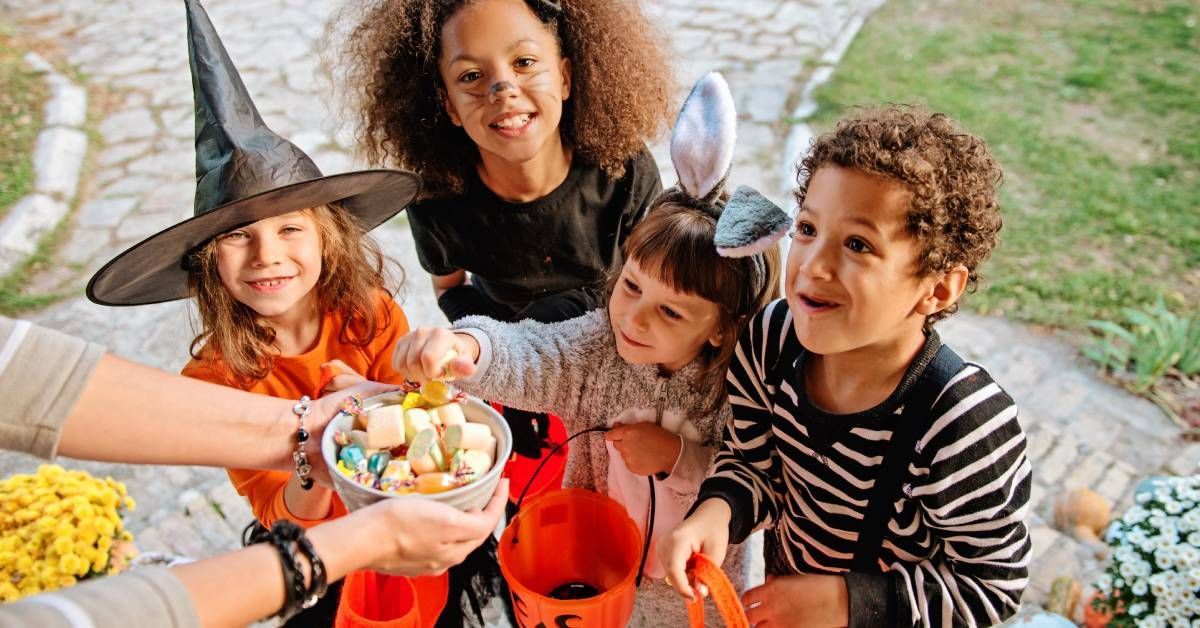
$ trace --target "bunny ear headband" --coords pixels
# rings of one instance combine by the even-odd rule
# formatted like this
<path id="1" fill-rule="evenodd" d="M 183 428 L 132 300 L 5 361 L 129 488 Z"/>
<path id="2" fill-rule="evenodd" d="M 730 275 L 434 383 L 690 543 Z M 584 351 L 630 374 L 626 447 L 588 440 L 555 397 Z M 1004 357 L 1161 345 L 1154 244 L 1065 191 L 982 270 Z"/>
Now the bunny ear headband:
<path id="1" fill-rule="evenodd" d="M 719 202 L 730 170 L 736 136 L 736 111 L 727 83 L 719 73 L 709 72 L 696 83 L 683 105 L 671 138 L 671 158 L 679 179 L 678 188 L 718 216 L 714 242 L 719 254 L 726 257 L 754 257 L 762 279 L 766 279 L 766 270 L 761 254 L 778 241 L 791 225 L 791 219 L 781 208 L 749 186 L 739 186 L 722 208 Z"/>

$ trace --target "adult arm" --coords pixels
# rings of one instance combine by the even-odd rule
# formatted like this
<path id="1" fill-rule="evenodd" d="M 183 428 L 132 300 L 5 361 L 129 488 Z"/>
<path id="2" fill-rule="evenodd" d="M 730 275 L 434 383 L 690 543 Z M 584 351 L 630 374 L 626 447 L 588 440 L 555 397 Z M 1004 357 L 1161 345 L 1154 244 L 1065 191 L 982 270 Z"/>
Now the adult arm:
<path id="1" fill-rule="evenodd" d="M 278 552 L 272 546 L 261 544 L 227 554 L 169 569 L 140 569 L 54 592 L 37 595 L 0 607 L 0 627 L 39 626 L 50 628 L 90 625 L 100 628 L 125 628 L 134 617 L 144 625 L 180 628 L 198 626 L 243 626 L 279 611 L 284 602 L 284 584 Z M 386 500 L 308 531 L 307 535 L 325 566 L 330 583 L 352 571 L 367 568 L 413 576 L 439 573 L 460 562 L 494 530 L 507 500 L 507 481 L 503 481 L 484 511 L 463 512 L 429 500 Z"/>
<path id="2" fill-rule="evenodd" d="M 290 470 L 297 421 L 290 402 L 177 376 L 105 353 L 101 346 L 26 322 L 0 318 L 0 393 L 6 401 L 0 408 L 0 447 L 52 459 L 57 454 L 90 460 L 161 464 L 229 466 Z M 318 399 L 308 420 L 313 434 L 318 436 L 348 393 L 372 394 L 383 388 L 372 383 Z"/>
<path id="3" fill-rule="evenodd" d="M 295 401 L 271 397 L 171 374 L 105 353 L 64 420 L 56 453 L 81 459 L 148 464 L 175 464 L 291 470 L 298 420 L 292 409 Z M 324 428 L 348 394 L 370 396 L 390 387 L 370 382 L 317 399 L 306 422 L 311 434 L 310 461 L 316 451 Z"/>

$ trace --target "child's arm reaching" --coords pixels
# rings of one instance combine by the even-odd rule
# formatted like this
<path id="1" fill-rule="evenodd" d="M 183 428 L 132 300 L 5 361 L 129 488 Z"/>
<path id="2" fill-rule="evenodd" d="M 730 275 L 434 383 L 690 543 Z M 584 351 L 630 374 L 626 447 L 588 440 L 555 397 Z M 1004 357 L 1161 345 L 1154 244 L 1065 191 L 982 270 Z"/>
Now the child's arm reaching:
<path id="1" fill-rule="evenodd" d="M 455 331 L 440 329 L 418 329 L 399 341 L 393 353 L 394 368 L 406 378 L 423 381 L 448 374 L 461 378 L 455 383 L 466 392 L 519 409 L 556 412 L 566 420 L 593 423 L 596 417 L 581 406 L 600 371 L 599 364 L 608 359 L 619 360 L 605 336 L 610 333 L 605 312 L 596 311 L 579 318 L 552 324 L 544 324 L 529 320 L 518 323 L 504 323 L 481 317 L 473 317 L 457 322 Z M 446 356 L 452 348 L 459 356 L 448 362 Z"/>

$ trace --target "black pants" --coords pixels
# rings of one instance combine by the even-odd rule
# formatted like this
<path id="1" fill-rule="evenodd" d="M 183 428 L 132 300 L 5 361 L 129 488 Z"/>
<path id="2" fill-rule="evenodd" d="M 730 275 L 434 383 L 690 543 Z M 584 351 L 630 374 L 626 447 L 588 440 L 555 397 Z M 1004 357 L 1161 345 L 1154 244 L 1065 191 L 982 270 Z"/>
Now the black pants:
<path id="1" fill-rule="evenodd" d="M 488 535 L 481 546 L 474 551 L 461 563 L 448 569 L 449 588 L 446 605 L 436 623 L 436 628 L 482 627 L 488 625 L 482 610 L 498 597 L 504 609 L 504 613 L 510 625 L 518 626 L 511 603 L 510 592 L 499 568 L 497 553 L 498 543 L 494 536 Z"/>

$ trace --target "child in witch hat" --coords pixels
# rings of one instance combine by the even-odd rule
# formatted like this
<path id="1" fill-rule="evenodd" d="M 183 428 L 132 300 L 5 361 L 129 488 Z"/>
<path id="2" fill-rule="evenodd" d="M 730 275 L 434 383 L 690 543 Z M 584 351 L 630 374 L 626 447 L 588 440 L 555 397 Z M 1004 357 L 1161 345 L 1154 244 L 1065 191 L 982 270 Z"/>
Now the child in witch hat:
<path id="1" fill-rule="evenodd" d="M 408 331 L 405 315 L 389 295 L 383 255 L 366 233 L 404 209 L 418 193 L 421 181 L 414 173 L 391 170 L 372 170 L 325 176 L 304 152 L 265 126 L 202 6 L 195 0 L 186 0 L 189 53 L 196 107 L 197 186 L 194 217 L 150 237 L 117 256 L 96 273 L 87 286 L 87 297 L 100 305 L 129 306 L 195 297 L 203 330 L 191 343 L 192 359 L 182 371 L 185 375 L 258 393 L 293 399 L 321 394 L 322 388 L 347 386 L 351 381 L 322 381 L 323 367 L 335 362 L 356 373 L 344 378 L 400 383 L 401 377 L 391 368 L 389 348 Z M 286 517 L 308 527 L 348 512 L 335 493 L 303 476 L 298 460 L 298 473 L 229 469 L 230 478 L 264 527 Z M 311 460 L 321 457 L 314 438 L 303 444 Z M 330 607 L 317 623 L 331 624 L 334 616 Z"/>
<path id="2" fill-rule="evenodd" d="M 449 349 L 458 355 L 449 365 L 463 390 L 524 409 L 553 411 L 563 418 L 570 432 L 608 427 L 607 434 L 583 436 L 569 452 L 564 486 L 603 491 L 621 504 L 652 544 L 682 521 L 710 467 L 731 412 L 722 384 L 737 339 L 750 317 L 777 294 L 779 259 L 776 243 L 791 223 L 785 212 L 753 189 L 742 185 L 729 196 L 726 183 L 734 150 L 736 115 L 727 83 L 715 72 L 698 81 L 683 106 L 672 136 L 671 155 L 680 183 L 657 196 L 624 245 L 624 266 L 610 278 L 605 308 L 562 323 L 506 323 L 474 316 L 457 322 L 454 329 L 417 329 L 401 340 L 395 351 L 396 368 L 414 380 L 441 376 Z M 684 626 L 688 621 L 684 603 L 663 579 L 665 573 L 650 549 L 630 626 Z M 724 566 L 739 593 L 746 581 L 743 547 L 732 547 Z M 709 622 L 720 622 L 713 607 L 708 608 Z"/>

